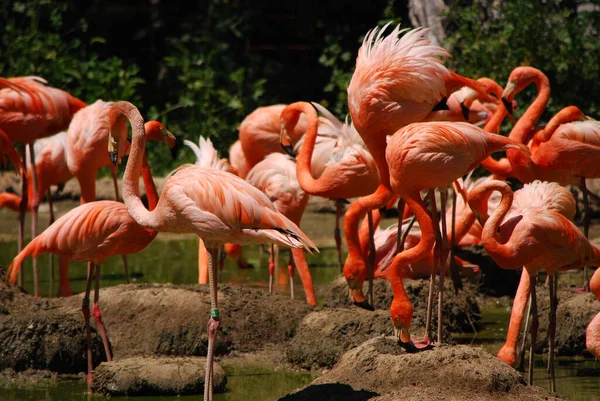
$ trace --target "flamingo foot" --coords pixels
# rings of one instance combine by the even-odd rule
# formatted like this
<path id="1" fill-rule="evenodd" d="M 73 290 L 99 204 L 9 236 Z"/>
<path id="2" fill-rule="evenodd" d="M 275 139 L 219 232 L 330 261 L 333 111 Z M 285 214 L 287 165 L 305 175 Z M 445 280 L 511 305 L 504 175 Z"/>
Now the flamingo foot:
<path id="1" fill-rule="evenodd" d="M 585 281 L 583 287 L 573 288 L 569 288 L 568 290 L 572 292 L 579 293 L 586 293 L 590 292 L 590 288 L 589 281 Z"/>

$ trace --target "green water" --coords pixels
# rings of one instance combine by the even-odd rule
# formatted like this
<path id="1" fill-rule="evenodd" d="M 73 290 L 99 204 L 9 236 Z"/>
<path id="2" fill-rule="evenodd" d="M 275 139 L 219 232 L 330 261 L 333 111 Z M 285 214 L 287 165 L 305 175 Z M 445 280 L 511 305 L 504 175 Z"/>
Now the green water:
<path id="1" fill-rule="evenodd" d="M 158 238 L 139 254 L 129 255 L 128 259 L 132 282 L 188 284 L 195 283 L 197 279 L 197 239 L 192 236 L 164 237 L 160 233 Z M 232 401 L 253 399 L 260 400 L 275 400 L 284 395 L 311 382 L 314 378 L 311 374 L 271 369 L 256 365 L 233 366 L 223 363 L 228 376 L 228 392 L 215 397 L 219 401 Z M 556 378 L 557 392 L 573 400 L 589 400 L 600 399 L 600 362 L 583 358 L 558 358 Z M 86 394 L 85 381 L 69 381 L 29 383 L 17 384 L 0 380 L 0 400 L 60 400 L 101 399 L 101 397 Z M 509 304 L 499 303 L 485 309 L 483 316 L 488 328 L 475 335 L 459 335 L 459 342 L 482 346 L 495 355 L 504 339 L 509 312 Z M 266 252 L 261 260 L 259 247 L 244 247 L 244 256 L 257 268 L 239 271 L 232 260 L 227 260 L 219 282 L 262 288 L 267 292 L 268 274 Z M 321 248 L 321 254 L 307 256 L 319 303 L 323 302 L 326 285 L 339 276 L 336 254 L 334 248 Z M 120 256 L 108 259 L 102 267 L 102 287 L 124 284 L 123 263 Z M 74 292 L 82 292 L 85 286 L 86 264 L 70 263 L 70 277 Z M 41 286 L 44 296 L 54 293 L 56 288 L 51 288 L 49 278 L 48 255 L 40 256 Z M 281 271 L 276 280 L 278 284 L 276 291 L 289 295 L 287 276 L 287 252 L 281 251 Z M 549 389 L 544 356 L 536 356 L 537 361 L 534 379 L 535 384 Z M 16 243 L 11 242 L 0 242 L 0 266 L 7 267 L 16 252 Z M 25 278 L 24 285 L 27 291 L 32 292 L 31 269 L 31 260 L 24 264 Z M 201 396 L 183 397 L 136 397 L 135 400 L 173 400 L 178 399 L 201 400 Z M 301 284 L 297 277 L 295 284 L 296 297 L 300 298 L 304 296 Z"/>

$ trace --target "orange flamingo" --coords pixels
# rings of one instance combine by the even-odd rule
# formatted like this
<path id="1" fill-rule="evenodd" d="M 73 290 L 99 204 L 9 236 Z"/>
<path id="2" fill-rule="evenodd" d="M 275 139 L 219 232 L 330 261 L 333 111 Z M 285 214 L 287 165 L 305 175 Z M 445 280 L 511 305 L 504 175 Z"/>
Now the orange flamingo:
<path id="1" fill-rule="evenodd" d="M 217 283 L 215 279 L 215 262 L 219 244 L 228 243 L 275 243 L 296 248 L 317 249 L 310 239 L 291 221 L 276 211 L 271 201 L 259 190 L 235 175 L 225 172 L 193 165 L 181 168 L 169 177 L 164 184 L 157 206 L 153 211 L 148 211 L 144 206 L 139 196 L 139 173 L 141 165 L 140 151 L 144 148 L 146 140 L 144 133 L 143 119 L 136 107 L 127 102 L 120 101 L 114 104 L 113 108 L 127 117 L 131 123 L 133 135 L 130 156 L 124 173 L 123 196 L 129 213 L 137 223 L 144 227 L 167 232 L 192 233 L 203 239 L 209 251 L 209 276 L 211 300 L 211 315 L 208 325 L 208 343 L 204 399 L 210 401 L 213 397 L 212 367 L 215 337 L 220 324 L 217 300 Z M 114 142 L 126 141 L 126 137 L 113 137 Z"/>
<path id="2" fill-rule="evenodd" d="M 348 123 L 342 124 L 322 106 L 317 105 L 328 120 L 333 122 L 338 134 L 331 152 L 322 154 L 327 158 L 319 162 L 316 168 L 313 160 L 313 156 L 320 126 L 317 112 L 314 106 L 306 102 L 296 102 L 287 106 L 281 113 L 281 143 L 288 152 L 293 155 L 290 138 L 287 133 L 293 131 L 301 115 L 305 114 L 307 118 L 307 126 L 302 146 L 297 157 L 297 174 L 300 187 L 309 194 L 336 200 L 336 225 L 334 233 L 338 255 L 338 262 L 341 270 L 341 239 L 339 225 L 339 220 L 341 212 L 339 200 L 367 195 L 375 191 L 379 183 L 377 167 L 372 157 L 365 147 L 354 127 Z M 317 174 L 313 172 L 321 166 Z"/>
<path id="3" fill-rule="evenodd" d="M 344 233 L 347 241 L 348 253 L 344 267 L 344 274 L 352 291 L 352 300 L 360 305 L 366 305 L 362 290 L 366 261 L 360 251 L 357 230 L 360 221 L 366 212 L 384 206 L 392 196 L 389 179 L 389 170 L 385 160 L 386 137 L 405 125 L 426 119 L 439 119 L 449 114 L 445 111 L 432 111 L 439 103 L 444 103 L 451 92 L 463 86 L 471 87 L 483 94 L 484 100 L 493 101 L 485 95 L 489 92 L 485 84 L 463 77 L 446 69 L 439 57 L 450 56 L 445 49 L 431 44 L 426 38 L 427 30 L 418 28 L 408 31 L 399 39 L 400 29 L 398 25 L 389 36 L 382 37 L 389 23 L 381 29 L 375 28 L 367 34 L 358 53 L 355 70 L 348 88 L 348 104 L 353 123 L 376 163 L 379 171 L 380 184 L 375 193 L 358 199 L 347 210 L 344 221 Z"/>
<path id="4" fill-rule="evenodd" d="M 250 169 L 270 153 L 285 153 L 280 145 L 280 124 L 279 117 L 286 104 L 277 104 L 267 106 L 259 107 L 247 116 L 242 122 L 239 127 L 239 138 L 247 163 L 248 168 Z M 306 123 L 305 119 L 301 119 L 300 123 L 289 134 L 294 145 L 306 131 Z"/>
<path id="5" fill-rule="evenodd" d="M 296 162 L 290 156 L 277 153 L 273 153 L 268 155 L 260 162 L 254 166 L 247 176 L 246 181 L 265 193 L 272 202 L 276 210 L 288 218 L 298 226 L 309 199 L 309 194 L 301 188 L 298 182 Z M 298 248 L 291 248 L 292 256 L 303 285 L 307 302 L 312 305 L 317 305 L 313 282 L 303 250 Z M 273 285 L 274 271 L 279 270 L 278 249 L 274 249 L 271 256 L 272 262 L 269 266 L 270 275 L 269 286 L 269 294 L 273 293 Z M 290 289 L 292 298 L 294 297 L 293 286 L 293 266 L 290 259 L 288 269 L 290 280 Z"/>
<path id="6" fill-rule="evenodd" d="M 110 126 L 108 115 L 113 102 L 106 102 L 98 99 L 96 102 L 79 111 L 74 117 L 67 131 L 66 157 L 68 169 L 76 178 L 80 186 L 81 192 L 80 200 L 82 204 L 96 200 L 96 178 L 98 170 L 103 167 L 109 167 L 112 174 L 116 200 L 119 201 L 119 196 L 117 174 L 117 169 L 111 162 L 106 152 L 106 148 L 110 130 L 117 131 L 127 131 L 126 122 L 123 118 L 118 118 L 113 122 L 114 126 Z M 165 129 L 158 121 L 148 121 L 144 127 L 147 131 L 148 139 L 162 141 Z M 119 150 L 120 154 L 128 154 L 128 143 L 123 142 Z M 123 255 L 126 282 L 129 283 L 127 260 Z"/>
<path id="7" fill-rule="evenodd" d="M 238 138 L 231 146 L 229 150 L 229 161 L 232 166 L 237 172 L 236 174 L 242 178 L 245 179 L 250 169 L 242 148 L 240 140 Z"/>
<path id="8" fill-rule="evenodd" d="M 534 181 L 515 192 L 511 208 L 503 220 L 504 223 L 524 212 L 528 208 L 535 208 L 553 211 L 559 213 L 572 221 L 576 212 L 576 203 L 574 197 L 568 189 L 553 182 Z M 518 289 L 515 295 L 505 344 L 498 353 L 498 357 L 511 366 L 515 367 L 517 359 L 517 351 L 516 347 L 525 309 L 529 300 L 530 285 L 529 274 L 525 269 L 522 274 Z M 495 190 L 497 184 L 492 184 L 488 181 L 476 186 L 469 194 L 469 201 L 473 209 L 477 211 L 483 221 L 487 220 L 489 202 L 485 202 Z M 498 207 L 495 205 L 494 210 Z"/>
<path id="9" fill-rule="evenodd" d="M 405 272 L 409 264 L 420 261 L 430 253 L 435 242 L 434 225 L 420 196 L 420 190 L 430 189 L 430 198 L 433 199 L 433 188 L 447 186 L 473 169 L 486 157 L 494 152 L 517 147 L 527 154 L 527 149 L 524 145 L 518 144 L 505 137 L 487 132 L 469 123 L 453 122 L 428 122 L 410 124 L 398 130 L 388 141 L 386 152 L 386 159 L 389 166 L 391 188 L 402 197 L 414 214 L 421 230 L 421 240 L 417 245 L 396 255 L 390 267 L 389 275 L 394 294 L 394 298 L 390 310 L 393 324 L 399 338 L 399 343 L 411 350 L 416 350 L 409 333 L 413 310 L 412 305 L 405 292 L 402 280 L 407 276 Z M 351 276 L 346 279 L 350 282 L 356 280 Z M 441 314 L 437 321 L 441 322 Z"/>
<path id="10" fill-rule="evenodd" d="M 592 353 L 596 358 L 600 358 L 600 312 L 592 319 L 586 330 L 586 347 L 590 353 Z M 600 300 L 600 269 L 597 268 L 592 277 L 590 281 L 590 291 L 595 295 L 596 299 Z"/>
<path id="11" fill-rule="evenodd" d="M 530 332 L 531 340 L 529 366 L 529 384 L 533 382 L 533 349 L 536 341 L 538 322 L 535 289 L 535 277 L 540 270 L 545 269 L 550 277 L 554 277 L 558 271 L 576 269 L 590 263 L 598 266 L 600 262 L 600 249 L 591 245 L 578 228 L 566 217 L 554 210 L 542 207 L 521 207 L 512 217 L 508 216 L 513 204 L 514 194 L 507 184 L 500 181 L 494 180 L 483 184 L 479 191 L 499 191 L 502 195 L 501 203 L 491 216 L 485 220 L 486 216 L 479 212 L 483 220 L 482 244 L 491 258 L 500 266 L 506 269 L 516 269 L 523 266 L 529 276 L 532 323 Z M 556 319 L 556 302 L 552 296 L 550 312 L 549 340 L 551 353 L 549 362 L 552 380 L 554 378 L 553 359 L 554 339 L 553 335 Z"/>
<path id="12" fill-rule="evenodd" d="M 22 144 L 22 165 L 26 167 L 26 147 L 33 144 L 36 139 L 47 136 L 66 130 L 74 115 L 77 111 L 85 107 L 85 103 L 62 90 L 46 86 L 47 83 L 42 77 L 25 77 L 0 78 L 0 129 L 4 130 L 12 142 L 18 142 Z M 27 181 L 26 170 L 22 169 L 22 190 L 23 198 L 20 206 L 18 248 L 20 252 L 23 248 L 25 213 L 28 205 L 27 194 Z M 33 264 L 34 286 L 34 294 L 40 297 L 37 260 L 35 258 Z M 37 191 L 37 175 L 34 168 L 32 175 L 35 203 L 39 204 L 40 195 Z M 33 208 L 32 213 L 32 239 L 37 235 L 37 208 Z M 29 146 L 30 159 L 35 160 L 35 147 Z M 22 284 L 21 277 L 18 284 Z"/>
<path id="13" fill-rule="evenodd" d="M 157 231 L 142 227 L 132 219 L 123 203 L 109 200 L 85 203 L 73 209 L 58 219 L 24 248 L 14 259 L 7 272 L 7 276 L 14 283 L 25 257 L 48 253 L 57 254 L 79 262 L 88 262 L 88 272 L 86 290 L 82 303 L 82 312 L 84 317 L 87 340 L 88 376 L 88 389 L 91 389 L 92 373 L 92 353 L 91 346 L 89 298 L 92 280 L 95 276 L 94 304 L 92 312 L 102 338 L 108 362 L 112 359 L 99 305 L 99 281 L 101 264 L 109 257 L 118 254 L 132 254 L 141 251 L 156 237 Z M 158 196 L 151 174 L 145 153 L 144 152 L 141 172 L 147 193 L 150 210 L 157 206 Z M 170 147 L 174 147 L 175 137 L 165 130 L 163 141 Z"/>
<path id="14" fill-rule="evenodd" d="M 195 164 L 207 168 L 212 168 L 228 172 L 237 175 L 237 171 L 226 158 L 219 158 L 217 150 L 214 147 L 211 140 L 200 136 L 198 145 L 188 140 L 183 141 L 186 146 L 190 147 L 196 156 L 196 160 Z M 240 244 L 225 244 L 223 256 L 226 254 L 238 263 L 238 268 L 247 268 L 252 267 L 245 259 L 242 253 Z M 208 284 L 207 251 L 201 238 L 199 240 L 199 252 L 198 256 L 199 264 L 199 284 Z M 219 257 L 219 268 L 222 269 L 224 261 L 224 257 Z"/>

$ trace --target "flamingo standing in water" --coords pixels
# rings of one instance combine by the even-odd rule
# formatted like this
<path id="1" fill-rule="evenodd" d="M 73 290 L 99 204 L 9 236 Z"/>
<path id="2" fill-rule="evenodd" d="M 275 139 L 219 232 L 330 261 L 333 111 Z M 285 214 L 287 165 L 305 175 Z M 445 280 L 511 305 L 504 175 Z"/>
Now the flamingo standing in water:
<path id="1" fill-rule="evenodd" d="M 361 251 L 358 238 L 358 223 L 368 211 L 385 206 L 392 195 L 388 165 L 385 160 L 386 137 L 407 124 L 424 120 L 445 118 L 447 111 L 433 111 L 437 104 L 444 103 L 451 92 L 463 86 L 471 87 L 483 95 L 484 100 L 493 101 L 487 96 L 488 90 L 485 84 L 461 76 L 446 69 L 439 57 L 450 56 L 445 49 L 431 44 L 426 38 L 427 30 L 418 28 L 408 31 L 399 39 L 400 27 L 396 27 L 390 35 L 382 37 L 387 25 L 380 29 L 375 28 L 367 34 L 358 53 L 355 70 L 348 88 L 348 104 L 353 123 L 378 167 L 380 185 L 372 195 L 360 198 L 349 207 L 345 215 L 344 226 L 348 252 L 344 267 L 344 275 L 351 290 L 351 299 L 359 305 L 366 306 L 362 285 L 366 277 L 366 261 Z"/>
<path id="2" fill-rule="evenodd" d="M 25 257 L 48 253 L 57 254 L 79 262 L 88 262 L 88 271 L 85 295 L 82 302 L 82 312 L 84 317 L 87 342 L 88 371 L 87 373 L 88 389 L 91 390 L 92 374 L 92 359 L 89 300 L 92 280 L 95 276 L 94 302 L 92 312 L 102 338 L 108 362 L 112 360 L 110 349 L 99 306 L 99 284 L 101 264 L 109 257 L 118 254 L 132 254 L 141 251 L 156 237 L 157 231 L 140 226 L 130 216 L 125 205 L 120 202 L 107 200 L 84 203 L 63 215 L 32 241 L 14 258 L 7 272 L 7 276 L 14 283 Z M 150 210 L 156 208 L 158 197 L 145 154 L 142 149 L 141 172 L 147 194 Z M 153 139 L 164 141 L 171 149 L 175 143 L 175 137 L 164 128 L 160 138 Z M 108 116 L 117 119 L 115 109 Z M 137 172 L 139 178 L 140 168 Z"/>
<path id="3" fill-rule="evenodd" d="M 281 113 L 281 143 L 288 152 L 293 155 L 291 143 L 288 132 L 293 132 L 301 115 L 305 113 L 307 120 L 307 127 L 303 142 L 297 157 L 297 177 L 301 188 L 309 194 L 336 200 L 336 227 L 334 232 L 338 254 L 338 262 L 341 270 L 341 239 L 339 225 L 339 220 L 341 212 L 339 200 L 364 196 L 374 192 L 379 183 L 378 171 L 375 162 L 357 133 L 353 126 L 347 123 L 343 124 L 320 105 L 303 102 L 296 102 L 287 106 Z M 322 154 L 327 158 L 317 164 L 312 158 L 320 127 L 318 114 L 314 107 L 319 107 L 325 117 L 333 126 L 337 133 L 333 148 L 330 152 Z M 316 169 L 321 170 L 315 174 Z"/>
<path id="4" fill-rule="evenodd" d="M 571 220 L 555 210 L 561 210 L 569 215 L 573 214 L 572 205 L 566 207 L 560 202 L 556 202 L 554 207 L 550 208 L 542 201 L 545 207 L 538 206 L 518 208 L 515 215 L 508 215 L 513 205 L 513 192 L 507 184 L 501 181 L 495 180 L 483 183 L 473 196 L 477 196 L 477 192 L 498 191 L 503 195 L 499 206 L 490 217 L 483 221 L 482 244 L 493 261 L 505 269 L 516 269 L 523 266 L 529 276 L 529 284 L 532 319 L 529 370 L 529 384 L 533 383 L 533 358 L 538 326 L 536 297 L 534 284 L 537 273 L 544 268 L 552 278 L 560 271 L 580 268 L 587 264 L 600 265 L 600 249 L 593 247 Z M 551 378 L 554 378 L 553 368 L 554 332 L 556 317 L 556 301 L 552 296 L 550 306 L 550 325 L 549 329 Z M 485 219 L 485 212 L 477 212 Z"/>
<path id="5" fill-rule="evenodd" d="M 526 147 L 500 135 L 489 133 L 469 123 L 453 122 L 428 122 L 410 124 L 400 129 L 388 139 L 388 145 L 386 151 L 386 159 L 389 166 L 391 188 L 402 197 L 414 214 L 421 230 L 421 240 L 415 247 L 403 251 L 396 255 L 390 267 L 389 278 L 393 287 L 394 296 L 390 310 L 392 321 L 401 345 L 412 351 L 417 349 L 411 339 L 409 332 L 413 309 L 412 305 L 405 292 L 402 280 L 407 276 L 405 272 L 409 265 L 425 258 L 433 248 L 435 241 L 434 223 L 428 213 L 420 196 L 420 190 L 428 189 L 433 200 L 433 188 L 447 186 L 473 169 L 485 158 L 493 152 L 514 148 L 518 148 L 527 153 Z M 438 338 L 441 330 L 441 310 L 438 310 Z"/>
<path id="6" fill-rule="evenodd" d="M 143 205 L 139 196 L 139 173 L 141 165 L 141 151 L 145 145 L 146 139 L 144 132 L 143 119 L 136 107 L 127 102 L 121 101 L 114 104 L 113 108 L 127 117 L 132 127 L 133 136 L 130 155 L 124 174 L 123 193 L 125 203 L 130 214 L 137 223 L 144 227 L 159 231 L 185 233 L 193 233 L 203 239 L 209 252 L 209 274 L 211 305 L 211 315 L 208 325 L 208 341 L 204 399 L 210 401 L 213 397 L 212 367 L 215 337 L 220 324 L 217 297 L 216 266 L 215 261 L 220 243 L 274 243 L 295 248 L 317 249 L 310 239 L 291 221 L 276 211 L 272 203 L 262 192 L 237 176 L 221 171 L 193 165 L 178 170 L 168 178 L 164 184 L 157 206 L 153 211 L 148 211 Z M 112 137 L 116 142 L 127 141 L 127 137 Z"/>
<path id="7" fill-rule="evenodd" d="M 272 202 L 276 210 L 298 225 L 301 219 L 309 199 L 309 194 L 302 189 L 298 181 L 296 163 L 290 156 L 277 153 L 272 153 L 253 167 L 246 178 L 246 181 L 265 193 Z M 317 305 L 313 282 L 303 250 L 298 248 L 291 248 L 292 256 L 303 285 L 307 302 L 312 305 Z M 269 288 L 269 294 L 273 293 L 273 285 L 274 271 L 278 271 L 278 249 L 274 248 L 271 256 L 273 261 L 269 266 L 270 273 Z M 290 259 L 288 269 L 290 280 L 290 289 L 292 298 L 294 297 L 293 282 L 293 266 Z"/>
<path id="8" fill-rule="evenodd" d="M 66 130 L 75 113 L 87 105 L 82 101 L 62 90 L 46 86 L 47 82 L 42 77 L 25 77 L 0 78 L 0 129 L 4 130 L 12 142 L 18 142 L 22 144 L 22 165 L 27 166 L 26 146 L 29 145 L 30 160 L 35 160 L 35 151 L 32 145 L 37 139 Z M 18 248 L 19 252 L 23 249 L 24 231 L 24 220 L 28 204 L 27 195 L 27 179 L 26 172 L 24 168 L 21 175 L 22 181 L 22 201 L 20 206 Z M 33 264 L 34 294 L 40 297 L 37 259 L 34 259 Z M 32 175 L 35 203 L 39 204 L 40 195 L 37 191 L 37 175 L 34 168 Z M 32 239 L 37 235 L 37 208 L 33 208 L 32 213 Z M 20 275 L 19 284 L 22 285 L 22 279 Z"/>

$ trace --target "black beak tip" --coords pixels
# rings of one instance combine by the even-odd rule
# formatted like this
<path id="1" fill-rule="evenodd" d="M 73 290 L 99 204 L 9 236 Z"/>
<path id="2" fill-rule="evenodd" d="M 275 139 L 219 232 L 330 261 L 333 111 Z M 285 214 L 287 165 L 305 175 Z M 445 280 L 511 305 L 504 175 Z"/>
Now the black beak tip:
<path id="1" fill-rule="evenodd" d="M 375 308 L 370 304 L 366 301 L 361 301 L 363 302 L 354 302 L 354 306 L 355 305 L 366 310 L 373 311 L 375 311 Z"/>
<path id="2" fill-rule="evenodd" d="M 117 164 L 117 152 L 115 151 L 111 151 L 113 152 L 109 152 L 109 157 L 111 162 L 116 166 Z"/>
<path id="3" fill-rule="evenodd" d="M 464 105 L 465 104 L 461 102 L 460 104 L 461 108 L 462 116 L 464 117 L 465 121 L 468 121 L 469 119 L 469 111 L 470 111 L 468 107 Z"/>
<path id="4" fill-rule="evenodd" d="M 512 103 L 512 102 L 503 97 L 502 100 L 502 104 L 503 102 L 504 106 L 509 114 L 511 115 L 513 114 Z"/>
<path id="5" fill-rule="evenodd" d="M 429 344 L 424 347 L 420 348 L 417 348 L 415 344 L 412 341 L 408 342 L 403 342 L 402 340 L 398 339 L 398 345 L 404 349 L 405 349 L 407 353 L 416 353 L 433 349 L 434 348 L 433 344 Z"/>
<path id="6" fill-rule="evenodd" d="M 281 144 L 282 148 L 286 153 L 292 157 L 296 158 L 296 155 L 294 151 L 292 146 L 290 145 L 285 145 Z"/>

